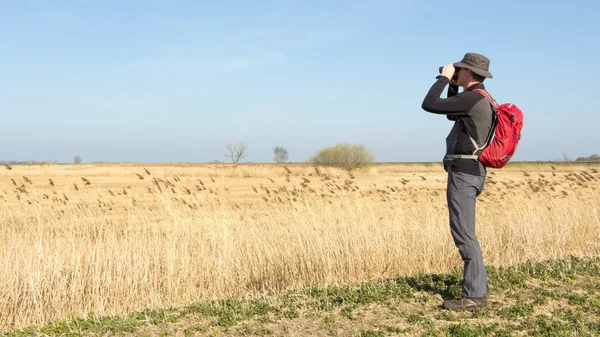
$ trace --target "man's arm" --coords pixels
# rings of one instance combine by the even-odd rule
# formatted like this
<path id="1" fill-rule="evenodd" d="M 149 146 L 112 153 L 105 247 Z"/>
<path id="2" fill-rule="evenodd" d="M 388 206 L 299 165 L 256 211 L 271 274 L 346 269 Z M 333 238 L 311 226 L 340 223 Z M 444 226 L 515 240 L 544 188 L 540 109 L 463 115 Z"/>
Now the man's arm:
<path id="1" fill-rule="evenodd" d="M 447 93 L 447 97 L 452 97 L 458 95 L 459 87 L 458 85 L 453 84 L 450 81 Z"/>
<path id="2" fill-rule="evenodd" d="M 457 94 L 457 88 L 450 88 L 448 92 L 448 98 L 442 98 L 440 97 L 444 89 L 449 82 L 448 78 L 444 76 L 440 76 L 430 89 L 425 98 L 422 104 L 422 109 L 432 113 L 443 114 L 454 117 L 455 116 L 465 116 L 467 113 L 468 103 L 463 100 L 461 96 Z"/>
<path id="3" fill-rule="evenodd" d="M 447 97 L 450 97 L 458 95 L 459 87 L 458 85 L 453 84 L 450 81 L 447 92 Z M 456 121 L 459 117 L 457 116 L 451 115 L 447 115 L 447 119 L 452 121 Z"/>

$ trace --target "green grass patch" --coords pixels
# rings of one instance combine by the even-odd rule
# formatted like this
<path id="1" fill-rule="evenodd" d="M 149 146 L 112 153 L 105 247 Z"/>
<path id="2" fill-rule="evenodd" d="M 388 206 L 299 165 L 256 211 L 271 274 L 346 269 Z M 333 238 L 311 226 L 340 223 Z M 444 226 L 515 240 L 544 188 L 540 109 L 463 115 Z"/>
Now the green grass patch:
<path id="1" fill-rule="evenodd" d="M 488 301 L 488 307 L 471 312 L 459 313 L 443 310 L 439 306 L 442 300 L 459 294 L 450 292 L 447 286 L 460 284 L 462 272 L 458 270 L 444 274 L 426 274 L 334 287 L 315 287 L 254 299 L 231 298 L 218 301 L 196 303 L 182 308 L 147 310 L 118 317 L 90 317 L 50 323 L 40 327 L 33 327 L 7 332 L 6 336 L 63 336 L 97 334 L 110 335 L 130 334 L 135 335 L 152 335 L 178 332 L 184 335 L 232 335 L 245 333 L 260 335 L 281 335 L 280 329 L 291 321 L 297 322 L 290 326 L 310 325 L 305 331 L 352 329 L 354 335 L 367 336 L 382 336 L 407 334 L 422 336 L 509 336 L 520 334 L 539 336 L 564 336 L 571 335 L 592 336 L 600 334 L 600 258 L 570 258 L 556 261 L 532 262 L 504 268 L 488 267 L 491 295 Z"/>

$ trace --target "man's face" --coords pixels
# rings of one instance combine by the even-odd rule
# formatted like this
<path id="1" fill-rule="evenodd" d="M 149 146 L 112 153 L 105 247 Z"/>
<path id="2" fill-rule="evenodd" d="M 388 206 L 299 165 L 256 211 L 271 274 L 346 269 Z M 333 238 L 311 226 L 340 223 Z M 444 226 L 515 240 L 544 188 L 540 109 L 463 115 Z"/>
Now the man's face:
<path id="1" fill-rule="evenodd" d="M 458 68 L 456 69 L 457 75 L 457 81 L 456 81 L 459 86 L 464 86 L 466 74 L 467 73 L 466 69 L 462 68 Z"/>
<path id="2" fill-rule="evenodd" d="M 464 68 L 460 68 L 456 70 L 458 71 L 458 76 L 457 83 L 458 85 L 464 87 L 471 81 L 471 74 L 469 69 Z"/>

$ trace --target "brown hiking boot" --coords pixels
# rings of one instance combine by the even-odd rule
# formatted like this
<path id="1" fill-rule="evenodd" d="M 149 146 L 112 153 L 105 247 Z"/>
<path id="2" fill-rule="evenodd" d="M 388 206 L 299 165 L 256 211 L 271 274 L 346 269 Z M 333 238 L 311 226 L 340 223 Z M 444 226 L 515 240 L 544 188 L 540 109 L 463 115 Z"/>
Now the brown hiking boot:
<path id="1" fill-rule="evenodd" d="M 471 311 L 477 308 L 482 308 L 487 306 L 487 300 L 485 297 L 481 298 L 472 298 L 463 297 L 451 300 L 447 300 L 443 302 L 443 308 L 454 311 Z"/>

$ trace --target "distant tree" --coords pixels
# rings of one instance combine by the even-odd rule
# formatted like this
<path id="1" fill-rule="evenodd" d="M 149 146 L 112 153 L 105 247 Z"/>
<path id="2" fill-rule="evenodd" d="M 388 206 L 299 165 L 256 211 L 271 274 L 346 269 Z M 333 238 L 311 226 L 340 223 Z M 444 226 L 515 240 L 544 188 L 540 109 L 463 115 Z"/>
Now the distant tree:
<path id="1" fill-rule="evenodd" d="M 374 163 L 375 159 L 373 154 L 368 149 L 362 145 L 344 144 L 338 144 L 334 146 L 325 148 L 321 150 L 314 156 L 310 160 L 311 163 L 318 165 L 339 167 L 351 171 L 355 169 L 367 167 Z"/>
<path id="2" fill-rule="evenodd" d="M 600 155 L 596 154 L 593 154 L 587 157 L 579 157 L 574 161 L 581 162 L 593 162 L 600 161 Z"/>
<path id="3" fill-rule="evenodd" d="M 289 153 L 287 149 L 283 147 L 278 146 L 273 149 L 275 157 L 274 156 L 274 160 L 278 163 L 284 163 L 288 161 L 288 155 Z"/>
<path id="4" fill-rule="evenodd" d="M 225 157 L 230 158 L 231 162 L 235 164 L 236 164 L 240 161 L 239 160 L 246 156 L 247 152 L 247 144 L 244 142 L 240 142 L 237 144 L 231 144 L 231 143 L 227 141 L 226 144 L 226 150 Z"/>
<path id="5" fill-rule="evenodd" d="M 82 158 L 78 155 L 74 157 L 74 163 L 77 164 L 81 164 L 82 162 Z"/>

